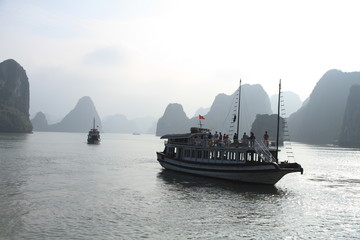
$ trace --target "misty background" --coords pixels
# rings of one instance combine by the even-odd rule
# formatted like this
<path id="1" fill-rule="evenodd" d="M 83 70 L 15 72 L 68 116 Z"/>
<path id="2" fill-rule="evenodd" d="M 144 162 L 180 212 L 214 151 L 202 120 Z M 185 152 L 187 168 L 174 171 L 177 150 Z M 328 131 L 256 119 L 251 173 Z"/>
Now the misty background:
<path id="1" fill-rule="evenodd" d="M 310 94 L 316 83 L 327 70 L 336 69 L 349 72 L 358 70 L 359 42 L 360 36 L 357 32 L 359 18 L 357 1 L 149 1 L 126 1 L 104 0 L 54 1 L 36 0 L 32 1 L 2 0 L 0 4 L 0 26 L 2 33 L 0 48 L 0 60 L 15 59 L 26 69 L 30 84 L 30 113 L 32 118 L 39 111 L 44 112 L 51 123 L 60 121 L 76 104 L 81 97 L 90 95 L 101 118 L 121 114 L 129 119 L 150 117 L 156 119 L 161 117 L 168 103 L 181 103 L 190 118 L 200 107 L 209 108 L 218 93 L 232 94 L 237 87 L 240 78 L 247 84 L 261 84 L 270 97 L 276 93 L 279 79 L 283 79 L 283 90 L 295 92 L 303 102 Z"/>

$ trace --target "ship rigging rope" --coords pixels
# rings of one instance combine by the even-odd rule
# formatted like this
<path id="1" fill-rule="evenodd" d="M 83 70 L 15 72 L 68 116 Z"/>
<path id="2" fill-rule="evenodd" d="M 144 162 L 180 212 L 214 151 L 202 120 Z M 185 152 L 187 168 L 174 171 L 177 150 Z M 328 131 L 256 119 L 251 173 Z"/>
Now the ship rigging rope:
<path id="1" fill-rule="evenodd" d="M 251 122 L 249 126 L 249 111 L 246 97 L 246 93 L 243 93 L 243 96 L 241 100 L 242 103 L 240 113 L 238 113 L 236 109 L 235 113 L 236 111 L 236 117 L 239 118 L 240 116 L 239 123 L 239 135 L 243 132 L 250 132 L 251 130 Z M 232 103 L 231 103 L 227 114 L 224 120 L 221 128 L 221 132 L 225 133 L 227 129 L 224 128 L 228 125 L 228 131 L 229 133 L 231 124 L 234 124 L 235 130 L 234 128 L 234 132 L 236 132 L 237 126 L 236 127 L 237 122 L 233 123 L 232 121 L 231 114 L 231 109 L 233 109 L 236 107 L 236 103 L 235 99 L 238 98 L 237 103 L 240 104 L 239 101 L 239 94 L 237 90 L 233 95 Z M 230 119 L 230 123 L 229 125 L 229 121 Z M 242 125 L 243 129 L 241 127 Z"/>
<path id="2" fill-rule="evenodd" d="M 233 98 L 229 107 L 228 113 L 227 114 L 224 120 L 222 125 L 221 132 L 225 132 L 224 129 L 226 123 L 228 122 L 231 110 L 232 109 L 235 107 L 235 101 L 236 97 L 239 98 L 238 90 L 233 94 Z M 238 99 L 238 103 L 239 105 L 239 101 Z M 231 130 L 229 129 L 228 129 L 229 131 L 228 132 Z M 229 123 L 231 124 L 233 122 Z M 240 116 L 235 116 L 238 117 Z M 231 118 L 229 119 L 231 120 Z"/>

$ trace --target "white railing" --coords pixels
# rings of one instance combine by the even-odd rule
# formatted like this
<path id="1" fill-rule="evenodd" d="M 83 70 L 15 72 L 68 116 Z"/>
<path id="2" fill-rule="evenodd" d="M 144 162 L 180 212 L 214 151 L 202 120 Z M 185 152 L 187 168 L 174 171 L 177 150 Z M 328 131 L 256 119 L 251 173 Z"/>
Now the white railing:
<path id="1" fill-rule="evenodd" d="M 260 157 L 263 161 L 268 162 L 276 162 L 276 160 L 270 152 L 268 147 L 266 147 L 264 143 L 262 141 L 258 141 L 256 140 L 255 139 L 254 148 L 256 152 Z"/>

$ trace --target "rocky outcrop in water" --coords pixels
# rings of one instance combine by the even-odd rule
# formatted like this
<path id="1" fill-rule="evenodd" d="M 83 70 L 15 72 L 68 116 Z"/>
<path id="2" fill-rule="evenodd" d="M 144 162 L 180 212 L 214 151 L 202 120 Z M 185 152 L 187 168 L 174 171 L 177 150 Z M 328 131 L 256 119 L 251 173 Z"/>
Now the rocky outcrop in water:
<path id="1" fill-rule="evenodd" d="M 256 139 L 261 140 L 263 140 L 263 136 L 265 132 L 266 131 L 267 131 L 269 136 L 269 140 L 272 142 L 276 142 L 277 134 L 277 129 L 278 115 L 276 114 L 268 115 L 270 114 L 261 114 L 257 115 L 255 120 L 252 125 L 251 132 L 253 132 L 256 137 Z M 284 135 L 283 126 L 283 120 L 284 119 L 280 118 L 279 123 L 279 143 L 282 144 L 283 142 Z M 249 132 L 246 133 L 249 135 Z"/>
<path id="2" fill-rule="evenodd" d="M 33 126 L 33 130 L 36 131 L 48 131 L 46 130 L 50 127 L 49 126 L 48 122 L 44 113 L 40 112 L 38 112 L 33 119 L 31 119 L 32 124 Z"/>
<path id="3" fill-rule="evenodd" d="M 316 85 L 309 98 L 298 111 L 292 114 L 288 119 L 288 123 L 292 140 L 309 143 L 320 144 L 336 143 L 339 139 L 347 101 L 349 95 L 350 87 L 353 85 L 360 84 L 360 72 L 352 72 L 348 73 L 337 70 L 330 70 L 322 76 L 322 77 Z"/>
<path id="4" fill-rule="evenodd" d="M 286 112 L 284 112 L 284 113 L 286 117 L 290 116 L 290 115 L 298 110 L 302 106 L 302 102 L 297 94 L 293 92 L 289 91 L 286 91 L 281 94 L 283 100 L 283 104 Z M 276 95 L 272 95 L 270 99 L 272 111 L 275 114 L 277 114 L 278 110 L 278 94 L 274 94 Z M 280 115 L 283 116 L 285 116 L 284 115 Z"/>
<path id="5" fill-rule="evenodd" d="M 355 85 L 351 87 L 349 96 L 347 100 L 345 112 L 343 121 L 341 134 L 339 140 L 339 144 L 344 147 L 360 147 L 360 85 Z"/>
<path id="6" fill-rule="evenodd" d="M 184 111 L 182 105 L 181 105 L 177 103 L 170 103 L 165 110 L 164 114 L 158 121 L 156 131 L 156 135 L 159 136 L 166 134 L 173 133 L 181 133 L 189 131 L 189 120 Z"/>
<path id="7" fill-rule="evenodd" d="M 36 124 L 36 130 L 39 131 L 65 132 L 88 132 L 93 126 L 93 119 L 95 118 L 96 127 L 100 130 L 102 129 L 101 125 L 101 121 L 94 104 L 91 98 L 87 96 L 80 99 L 72 111 L 70 111 L 59 123 L 48 125 L 44 123 L 47 123 L 46 118 L 44 114 L 38 113 L 34 119 L 32 119 L 33 123 Z"/>
<path id="8" fill-rule="evenodd" d="M 91 98 L 86 96 L 80 99 L 73 110 L 64 117 L 60 123 L 54 124 L 49 126 L 50 131 L 69 132 L 85 132 L 89 131 L 89 129 L 93 127 L 93 120 L 95 117 L 95 123 L 101 131 L 101 121 L 94 104 Z"/>
<path id="9" fill-rule="evenodd" d="M 0 132 L 7 132 L 30 133 L 32 130 L 32 125 L 29 118 L 29 85 L 28 78 L 25 71 L 21 65 L 14 60 L 10 59 L 0 63 Z"/>
<path id="10" fill-rule="evenodd" d="M 130 133 L 139 132 L 139 130 L 135 122 L 131 121 L 128 120 L 127 117 L 121 114 L 117 114 L 106 118 L 104 121 L 103 126 L 103 130 L 104 132 L 123 133 Z"/>
<path id="11" fill-rule="evenodd" d="M 128 119 L 126 116 L 121 114 L 119 114 L 115 115 L 109 116 L 104 119 L 103 120 L 103 131 L 105 132 L 118 133 L 136 133 L 155 134 L 155 130 L 154 123 L 155 125 L 157 120 L 156 118 L 148 117 L 132 119 Z"/>

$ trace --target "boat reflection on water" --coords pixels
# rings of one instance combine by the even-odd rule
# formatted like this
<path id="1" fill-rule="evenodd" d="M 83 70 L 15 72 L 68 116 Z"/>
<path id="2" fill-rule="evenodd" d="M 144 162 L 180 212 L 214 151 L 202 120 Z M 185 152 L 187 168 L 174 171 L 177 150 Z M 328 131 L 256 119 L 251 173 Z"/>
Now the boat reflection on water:
<path id="1" fill-rule="evenodd" d="M 174 171 L 166 169 L 162 169 L 162 171 L 158 173 L 158 178 L 163 180 L 167 184 L 174 186 L 178 186 L 181 188 L 195 188 L 206 189 L 206 188 L 219 192 L 229 191 L 235 193 L 246 193 L 265 194 L 269 194 L 273 195 L 282 194 L 282 190 L 279 190 L 276 186 L 272 185 L 257 184 L 249 183 L 243 183 L 214 178 L 181 173 L 181 172 Z"/>

